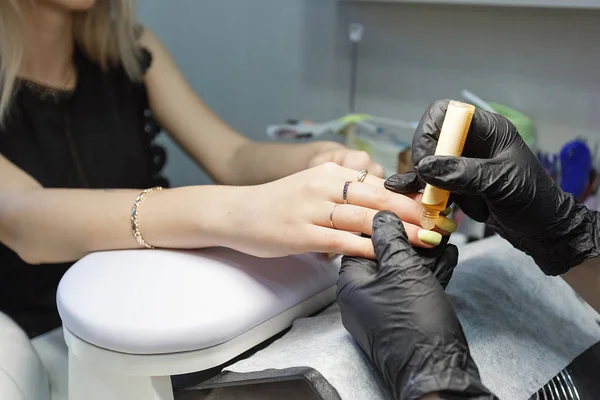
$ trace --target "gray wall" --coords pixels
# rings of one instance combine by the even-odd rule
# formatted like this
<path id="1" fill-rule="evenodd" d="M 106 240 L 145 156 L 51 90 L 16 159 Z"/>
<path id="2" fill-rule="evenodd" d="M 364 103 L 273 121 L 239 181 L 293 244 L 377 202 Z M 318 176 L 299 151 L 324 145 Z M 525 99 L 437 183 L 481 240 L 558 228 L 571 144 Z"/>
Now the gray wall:
<path id="1" fill-rule="evenodd" d="M 219 116 L 236 129 L 254 139 L 266 140 L 266 125 L 281 122 L 293 117 L 309 117 L 315 120 L 332 118 L 345 112 L 345 104 L 337 101 L 344 97 L 346 88 L 337 75 L 332 51 L 336 38 L 335 24 L 337 7 L 334 1 L 324 0 L 170 0 L 143 0 L 139 2 L 139 18 L 162 40 L 197 93 Z M 167 144 L 169 152 L 167 171 L 173 183 L 179 185 L 209 181 L 169 140 Z"/>
<path id="2" fill-rule="evenodd" d="M 330 0 L 141 0 L 139 4 L 140 17 L 164 42 L 200 97 L 229 124 L 253 139 L 265 139 L 265 126 L 292 117 L 308 117 L 315 120 L 326 120 L 346 112 L 349 62 L 346 28 L 350 22 L 362 22 L 367 30 L 360 52 L 357 108 L 361 111 L 413 120 L 418 119 L 432 99 L 448 97 L 459 98 L 461 88 L 469 88 L 484 98 L 518 108 L 531 116 L 537 124 L 539 142 L 542 148 L 555 151 L 569 138 L 582 135 L 597 141 L 600 100 L 600 52 L 597 43 L 600 39 L 600 11 L 448 6 L 338 2 Z M 167 171 L 176 185 L 208 182 L 201 172 L 168 142 L 170 154 Z"/>
<path id="3" fill-rule="evenodd" d="M 598 119 L 600 107 L 600 10 L 591 11 L 530 8 L 515 8 L 378 4 L 343 4 L 339 8 L 338 24 L 342 25 L 351 20 L 361 20 L 367 27 L 361 61 L 358 107 L 366 111 L 411 118 L 420 113 L 432 99 L 459 96 L 462 88 L 469 88 L 484 98 L 518 108 L 533 118 L 539 130 L 539 140 L 542 147 L 551 150 L 559 149 L 567 136 L 584 135 L 598 137 Z"/>

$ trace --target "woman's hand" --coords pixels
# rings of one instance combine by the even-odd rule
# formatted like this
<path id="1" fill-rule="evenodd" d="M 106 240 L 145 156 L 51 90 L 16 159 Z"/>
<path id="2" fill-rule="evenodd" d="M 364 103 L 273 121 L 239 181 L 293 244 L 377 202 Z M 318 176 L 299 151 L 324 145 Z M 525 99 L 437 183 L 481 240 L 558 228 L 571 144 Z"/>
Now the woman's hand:
<path id="1" fill-rule="evenodd" d="M 382 178 L 384 175 L 384 170 L 382 166 L 374 162 L 368 153 L 363 151 L 352 150 L 340 144 L 331 142 L 323 142 L 323 150 L 314 155 L 309 162 L 309 168 L 318 166 L 327 162 L 332 162 L 341 166 L 356 170 L 368 170 L 371 175 Z"/>
<path id="2" fill-rule="evenodd" d="M 458 319 L 441 286 L 447 284 L 458 261 L 458 251 L 454 245 L 441 245 L 434 249 L 415 249 L 410 245 L 402 222 L 392 212 L 380 212 L 374 217 L 372 238 L 377 261 L 351 257 L 344 257 L 337 287 L 338 298 L 343 324 L 369 358 L 396 399 L 417 400 L 430 393 L 438 393 L 440 398 L 491 400 L 496 398 L 482 385 L 477 367 L 470 354 L 467 342 Z"/>
<path id="3" fill-rule="evenodd" d="M 255 256 L 274 257 L 307 252 L 336 253 L 371 258 L 375 256 L 371 240 L 355 233 L 371 234 L 373 219 L 378 210 L 391 210 L 406 220 L 406 230 L 410 241 L 414 246 L 433 247 L 441 243 L 443 233 L 454 230 L 456 226 L 451 220 L 441 216 L 439 225 L 444 226 L 446 231 L 424 231 L 418 226 L 421 209 L 421 204 L 409 196 L 396 194 L 383 188 L 384 180 L 369 173 L 363 183 L 357 182 L 357 171 L 329 162 L 270 183 L 239 188 L 238 194 L 245 198 L 231 199 L 229 216 L 223 236 L 224 245 Z M 347 186 L 347 204 L 344 204 L 343 191 L 348 181 L 354 181 Z"/>

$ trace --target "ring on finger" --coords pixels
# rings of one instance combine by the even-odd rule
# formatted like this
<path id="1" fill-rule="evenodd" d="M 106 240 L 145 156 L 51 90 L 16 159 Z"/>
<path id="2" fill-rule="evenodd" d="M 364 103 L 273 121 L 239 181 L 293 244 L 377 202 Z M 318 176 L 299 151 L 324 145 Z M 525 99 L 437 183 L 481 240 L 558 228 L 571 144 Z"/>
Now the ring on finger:
<path id="1" fill-rule="evenodd" d="M 364 169 L 360 171 L 359 170 L 358 177 L 357 181 L 363 183 L 368 173 L 368 170 Z"/>
<path id="2" fill-rule="evenodd" d="M 329 220 L 330 225 L 332 229 L 336 229 L 335 228 L 333 221 L 333 215 L 335 210 L 338 205 L 337 203 L 335 204 L 334 204 L 332 209 L 330 213 Z"/>
<path id="3" fill-rule="evenodd" d="M 343 192 L 343 200 L 344 204 L 348 204 L 347 199 L 348 189 L 352 181 L 346 181 L 344 185 Z"/>

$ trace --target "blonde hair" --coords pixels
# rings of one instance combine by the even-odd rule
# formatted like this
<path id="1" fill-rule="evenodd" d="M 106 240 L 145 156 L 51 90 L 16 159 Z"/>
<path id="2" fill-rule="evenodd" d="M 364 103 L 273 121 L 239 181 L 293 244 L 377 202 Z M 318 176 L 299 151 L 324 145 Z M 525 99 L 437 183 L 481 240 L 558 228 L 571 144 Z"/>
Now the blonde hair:
<path id="1" fill-rule="evenodd" d="M 116 66 L 122 66 L 130 78 L 134 80 L 141 80 L 140 51 L 137 42 L 141 31 L 140 26 L 136 25 L 134 0 L 98 0 L 89 10 L 75 13 L 73 23 L 74 39 L 82 51 L 94 62 L 104 70 Z M 22 40 L 25 21 L 19 4 L 20 0 L 0 0 L 0 127 L 9 111 L 14 92 L 16 79 L 20 69 L 23 55 L 23 44 Z"/>

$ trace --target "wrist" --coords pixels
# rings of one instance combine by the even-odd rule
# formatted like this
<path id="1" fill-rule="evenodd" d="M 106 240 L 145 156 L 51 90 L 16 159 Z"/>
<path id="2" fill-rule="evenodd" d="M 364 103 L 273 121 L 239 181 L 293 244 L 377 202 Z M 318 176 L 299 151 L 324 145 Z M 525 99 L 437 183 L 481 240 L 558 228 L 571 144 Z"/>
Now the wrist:
<path id="1" fill-rule="evenodd" d="M 590 210 L 585 206 L 577 201 L 570 195 L 566 195 L 565 199 L 557 209 L 556 221 L 561 222 L 548 227 L 545 234 L 531 237 L 523 235 L 509 233 L 505 237 L 514 246 L 532 257 L 541 270 L 547 275 L 555 276 L 560 275 L 581 264 L 588 259 L 598 257 L 600 253 L 600 214 L 596 211 Z"/>
<path id="2" fill-rule="evenodd" d="M 600 215 L 597 211 L 591 210 L 581 203 L 577 203 L 575 210 L 572 215 L 572 219 L 575 221 L 573 230 L 572 232 L 567 230 L 567 234 L 563 240 L 568 245 L 571 256 L 567 266 L 570 269 L 584 263 L 585 261 L 593 258 L 597 258 L 600 254 Z M 557 271 L 555 275 L 559 275 L 561 271 Z"/>
<path id="3" fill-rule="evenodd" d="M 198 186 L 191 188 L 194 192 L 190 197 L 190 207 L 193 211 L 191 216 L 194 221 L 195 237 L 203 243 L 205 247 L 223 247 L 236 248 L 235 244 L 244 232 L 244 224 L 251 214 L 247 210 L 247 206 L 251 197 L 250 192 L 254 186 Z"/>
<path id="4" fill-rule="evenodd" d="M 145 199 L 141 212 L 141 229 L 145 239 L 148 243 L 158 248 L 167 248 L 194 249 L 227 245 L 229 235 L 234 231 L 233 226 L 237 217 L 236 204 L 242 197 L 237 193 L 244 188 L 242 187 L 207 185 L 205 186 L 191 186 L 171 189 L 152 194 Z"/>

